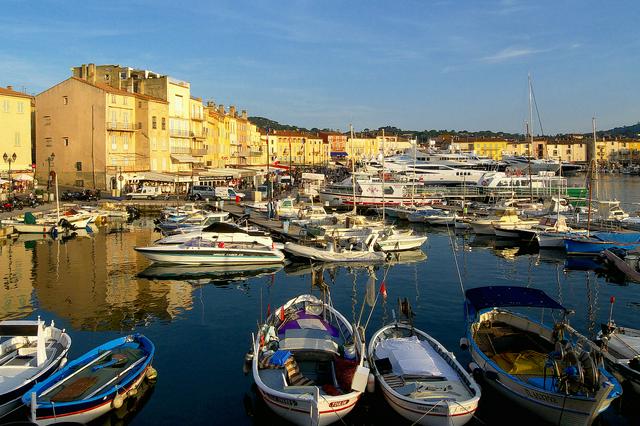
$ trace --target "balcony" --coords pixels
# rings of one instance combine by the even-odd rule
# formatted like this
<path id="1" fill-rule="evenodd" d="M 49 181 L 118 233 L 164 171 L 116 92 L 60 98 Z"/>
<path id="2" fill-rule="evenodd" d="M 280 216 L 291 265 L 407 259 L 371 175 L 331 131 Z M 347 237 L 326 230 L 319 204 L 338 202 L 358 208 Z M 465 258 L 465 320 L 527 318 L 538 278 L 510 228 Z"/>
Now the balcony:
<path id="1" fill-rule="evenodd" d="M 204 121 L 204 114 L 200 114 L 196 113 L 197 114 L 192 114 L 190 117 L 191 120 L 196 121 Z"/>
<path id="2" fill-rule="evenodd" d="M 187 130 L 180 129 L 170 128 L 169 133 L 170 137 L 181 137 L 186 138 L 190 137 L 190 132 Z"/>
<path id="3" fill-rule="evenodd" d="M 190 133 L 190 137 L 192 137 L 196 139 L 206 139 L 206 133 L 201 131 L 191 131 Z"/>
<path id="4" fill-rule="evenodd" d="M 121 122 L 108 121 L 107 123 L 106 121 L 106 126 L 107 130 L 112 131 L 134 131 L 140 129 L 140 127 L 137 123 Z"/>
<path id="5" fill-rule="evenodd" d="M 200 149 L 191 149 L 190 152 L 192 156 L 203 156 L 207 155 L 208 150 L 206 149 L 202 149 L 198 148 Z"/>
<path id="6" fill-rule="evenodd" d="M 189 147 L 185 147 L 171 146 L 170 149 L 170 154 L 191 154 L 191 150 L 192 151 Z"/>

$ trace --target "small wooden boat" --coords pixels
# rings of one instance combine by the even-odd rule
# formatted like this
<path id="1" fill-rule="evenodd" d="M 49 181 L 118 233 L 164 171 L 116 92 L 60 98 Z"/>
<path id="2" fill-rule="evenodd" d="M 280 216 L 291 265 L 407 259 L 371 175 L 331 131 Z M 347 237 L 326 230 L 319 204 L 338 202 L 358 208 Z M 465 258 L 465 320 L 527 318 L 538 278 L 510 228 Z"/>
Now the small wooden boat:
<path id="1" fill-rule="evenodd" d="M 31 421 L 41 426 L 63 422 L 86 423 L 106 413 L 114 408 L 119 408 L 127 397 L 134 395 L 144 378 L 155 378 L 156 372 L 151 366 L 155 350 L 153 343 L 142 334 L 135 334 L 113 340 L 94 349 L 70 363 L 47 379 L 39 383 L 22 397 L 22 402 L 30 408 Z"/>
<path id="2" fill-rule="evenodd" d="M 433 426 L 460 426 L 471 420 L 477 408 L 481 394 L 480 387 L 458 362 L 454 355 L 428 334 L 403 321 L 396 321 L 375 332 L 371 338 L 368 349 L 370 365 L 385 398 L 391 407 L 399 414 L 414 424 Z"/>
<path id="3" fill-rule="evenodd" d="M 0 321 L 0 418 L 21 406 L 20 398 L 38 382 L 42 381 L 66 363 L 67 354 L 71 344 L 71 339 L 65 331 L 56 328 L 53 322 L 47 327 L 42 320 L 12 320 Z"/>
<path id="4" fill-rule="evenodd" d="M 613 375 L 604 369 L 601 352 L 568 324 L 567 316 L 571 312 L 540 290 L 525 287 L 505 286 L 472 288 L 466 291 L 465 314 L 467 325 L 467 336 L 461 342 L 461 346 L 470 350 L 473 361 L 472 368 L 484 376 L 486 382 L 506 397 L 550 423 L 558 425 L 590 425 L 622 392 L 620 385 Z M 549 327 L 520 313 L 505 308 L 540 308 L 542 315 L 549 310 L 563 312 L 563 318 Z"/>
<path id="5" fill-rule="evenodd" d="M 241 264 L 250 265 L 272 263 L 282 263 L 284 259 L 284 254 L 273 246 L 266 246 L 262 244 L 251 242 L 216 242 L 198 237 L 178 245 L 159 245 L 144 247 L 134 247 L 135 250 L 154 262 L 191 265 L 204 265 Z"/>
<path id="6" fill-rule="evenodd" d="M 636 232 L 593 232 L 589 236 L 585 236 L 566 238 L 564 241 L 567 254 L 576 255 L 596 255 L 607 249 L 616 248 L 628 250 L 633 249 L 640 248 L 640 233 Z"/>
<path id="7" fill-rule="evenodd" d="M 353 328 L 347 319 L 330 304 L 322 301 L 312 295 L 301 295 L 290 300 L 273 312 L 259 328 L 258 333 L 254 337 L 251 363 L 253 378 L 260 394 L 271 410 L 294 424 L 320 426 L 338 422 L 353 409 L 366 388 L 369 371 L 364 365 L 365 354 L 364 339 L 360 332 Z"/>

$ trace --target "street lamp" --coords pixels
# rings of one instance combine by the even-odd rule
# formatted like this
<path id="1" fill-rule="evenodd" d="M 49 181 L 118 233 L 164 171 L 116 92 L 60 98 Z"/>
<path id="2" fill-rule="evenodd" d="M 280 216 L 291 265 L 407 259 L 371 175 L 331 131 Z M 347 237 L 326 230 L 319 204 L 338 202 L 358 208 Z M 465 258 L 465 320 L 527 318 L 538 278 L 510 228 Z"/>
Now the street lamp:
<path id="1" fill-rule="evenodd" d="M 56 155 L 52 152 L 50 156 L 46 158 L 46 160 L 48 164 L 47 185 L 47 197 L 48 195 L 47 201 L 49 200 L 50 196 L 51 175 L 51 164 L 54 160 Z"/>
<path id="2" fill-rule="evenodd" d="M 4 162 L 8 163 L 9 169 L 8 167 L 8 172 L 10 184 L 10 194 L 13 194 L 13 183 L 11 173 L 11 165 L 17 158 L 17 156 L 15 152 L 10 156 L 5 152 L 3 156 L 3 158 Z"/>

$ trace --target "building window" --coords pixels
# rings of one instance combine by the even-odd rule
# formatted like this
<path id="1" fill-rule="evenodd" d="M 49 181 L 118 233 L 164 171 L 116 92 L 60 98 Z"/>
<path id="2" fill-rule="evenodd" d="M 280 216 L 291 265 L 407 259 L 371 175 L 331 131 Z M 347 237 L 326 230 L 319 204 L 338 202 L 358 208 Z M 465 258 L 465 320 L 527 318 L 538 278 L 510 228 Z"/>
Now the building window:
<path id="1" fill-rule="evenodd" d="M 68 98 L 67 96 L 63 96 L 62 98 L 63 102 L 63 105 L 68 105 Z"/>
<path id="2" fill-rule="evenodd" d="M 45 139 L 45 143 L 47 147 L 51 147 L 52 145 L 52 138 L 48 137 L 46 138 Z"/>
<path id="3" fill-rule="evenodd" d="M 156 129 L 157 127 L 157 118 L 156 116 L 152 116 L 152 129 Z"/>
<path id="4" fill-rule="evenodd" d="M 142 108 L 142 102 L 140 101 L 138 101 L 138 108 Z"/>
<path id="5" fill-rule="evenodd" d="M 107 81 L 111 80 L 110 79 L 110 75 L 109 74 L 105 74 L 104 76 L 104 80 Z"/>
<path id="6" fill-rule="evenodd" d="M 123 150 L 128 150 L 129 137 L 128 135 L 124 135 L 123 138 Z"/>
<path id="7" fill-rule="evenodd" d="M 15 132 L 14 146 L 16 147 L 20 147 L 21 145 L 20 134 L 19 132 Z"/>
<path id="8" fill-rule="evenodd" d="M 3 103 L 3 110 L 6 114 L 7 113 L 10 111 L 10 107 L 9 100 L 4 100 Z"/>
<path id="9" fill-rule="evenodd" d="M 17 105 L 17 112 L 19 113 L 23 113 L 24 111 L 24 103 L 22 102 L 18 102 Z"/>
<path id="10" fill-rule="evenodd" d="M 76 167 L 76 171 L 82 171 L 82 162 L 78 162 L 80 161 L 76 162 L 75 167 Z"/>
<path id="11" fill-rule="evenodd" d="M 167 118 L 163 117 L 161 119 L 161 128 L 162 130 L 166 130 L 166 119 Z"/>
<path id="12" fill-rule="evenodd" d="M 126 71 L 122 71 L 121 73 L 120 71 L 120 79 L 124 79 L 123 80 L 127 78 L 127 74 Z"/>
<path id="13" fill-rule="evenodd" d="M 69 138 L 67 137 L 63 137 L 63 141 L 65 146 L 68 147 L 69 145 Z"/>
<path id="14" fill-rule="evenodd" d="M 129 104 L 128 103 L 128 98 L 125 96 L 123 96 L 122 104 L 125 105 Z"/>
<path id="15" fill-rule="evenodd" d="M 111 148 L 113 151 L 117 150 L 117 145 L 116 136 L 114 135 L 112 135 L 111 140 Z"/>
<path id="16" fill-rule="evenodd" d="M 75 180 L 75 186 L 78 187 L 84 187 L 84 181 L 82 180 Z"/>
<path id="17" fill-rule="evenodd" d="M 179 95 L 175 95 L 174 98 L 174 111 L 175 115 L 181 116 L 183 113 L 183 97 Z"/>
<path id="18" fill-rule="evenodd" d="M 116 95 L 112 94 L 111 97 L 111 103 L 114 103 L 115 105 L 116 101 Z"/>
<path id="19" fill-rule="evenodd" d="M 157 140 L 155 136 L 152 136 L 151 139 L 151 148 L 152 150 L 156 150 L 157 148 Z"/>

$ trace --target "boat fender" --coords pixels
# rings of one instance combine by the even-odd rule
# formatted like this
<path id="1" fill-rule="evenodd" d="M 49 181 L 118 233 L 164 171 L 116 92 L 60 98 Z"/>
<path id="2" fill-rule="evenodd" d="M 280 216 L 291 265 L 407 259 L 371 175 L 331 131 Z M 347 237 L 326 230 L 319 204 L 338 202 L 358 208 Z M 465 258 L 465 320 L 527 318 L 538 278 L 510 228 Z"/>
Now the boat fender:
<path id="1" fill-rule="evenodd" d="M 116 409 L 117 409 L 121 408 L 124 403 L 125 398 L 126 397 L 120 394 L 117 394 L 114 398 L 112 402 L 112 407 Z"/>
<path id="2" fill-rule="evenodd" d="M 253 353 L 254 352 L 250 351 L 245 354 L 243 365 L 243 373 L 245 376 L 251 371 L 253 358 Z"/>
<path id="3" fill-rule="evenodd" d="M 146 372 L 146 376 L 148 380 L 156 380 L 158 375 L 157 371 L 154 367 L 150 366 L 149 367 Z"/>
<path id="4" fill-rule="evenodd" d="M 474 380 L 479 381 L 483 376 L 483 372 L 479 365 L 478 364 L 474 362 L 470 362 L 468 365 L 468 370 L 471 371 Z"/>
<path id="5" fill-rule="evenodd" d="M 51 232 L 50 230 L 51 236 L 54 240 L 55 239 L 58 237 L 58 230 L 56 226 L 52 227 Z"/>
<path id="6" fill-rule="evenodd" d="M 367 392 L 372 393 L 376 392 L 375 391 L 375 378 L 374 374 L 370 373 L 368 376 L 367 386 L 366 388 Z"/>
<path id="7" fill-rule="evenodd" d="M 68 361 L 66 357 L 63 357 L 61 361 L 58 368 L 59 370 L 63 368 L 67 363 L 67 361 Z"/>
<path id="8" fill-rule="evenodd" d="M 138 389 L 135 387 L 131 389 L 127 392 L 127 397 L 131 397 L 135 396 L 138 392 Z"/>
<path id="9" fill-rule="evenodd" d="M 484 373 L 484 377 L 488 380 L 494 381 L 498 381 L 499 377 L 498 373 L 497 373 L 494 371 L 485 371 Z"/>
<path id="10" fill-rule="evenodd" d="M 459 345 L 462 350 L 468 350 L 469 346 L 469 342 L 467 338 L 466 337 L 462 337 L 459 342 Z M 477 368 L 477 364 L 473 363 L 471 363 L 470 366 L 471 368 L 471 364 L 475 364 Z M 473 371 L 472 368 L 471 371 Z"/>
<path id="11" fill-rule="evenodd" d="M 629 361 L 629 367 L 634 370 L 640 372 L 640 355 L 638 355 Z"/>

